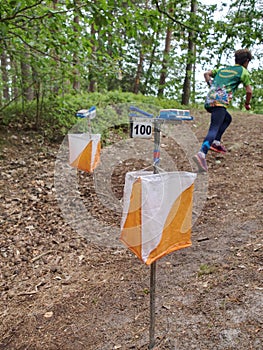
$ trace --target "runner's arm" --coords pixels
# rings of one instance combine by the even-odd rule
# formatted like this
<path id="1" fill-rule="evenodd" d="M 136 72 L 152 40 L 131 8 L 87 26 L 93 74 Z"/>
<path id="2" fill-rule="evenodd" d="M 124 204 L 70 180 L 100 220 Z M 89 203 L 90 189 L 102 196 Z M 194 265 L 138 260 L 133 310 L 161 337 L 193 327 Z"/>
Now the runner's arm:
<path id="1" fill-rule="evenodd" d="M 246 89 L 246 93 L 245 108 L 248 110 L 252 109 L 251 108 L 250 103 L 252 96 L 252 87 L 249 85 L 248 85 L 244 88 Z"/>
<path id="2" fill-rule="evenodd" d="M 205 80 L 209 87 L 210 87 L 212 83 L 212 79 L 211 79 L 213 76 L 213 71 L 211 70 L 207 71 L 204 73 L 204 76 Z"/>

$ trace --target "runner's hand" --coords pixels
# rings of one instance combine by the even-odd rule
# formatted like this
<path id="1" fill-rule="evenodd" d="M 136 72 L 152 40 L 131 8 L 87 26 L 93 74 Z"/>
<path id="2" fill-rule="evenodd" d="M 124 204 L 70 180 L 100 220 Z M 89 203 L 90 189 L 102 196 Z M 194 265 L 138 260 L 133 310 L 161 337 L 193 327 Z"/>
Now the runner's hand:
<path id="1" fill-rule="evenodd" d="M 250 104 L 245 104 L 245 106 L 246 110 L 250 110 L 251 108 Z"/>

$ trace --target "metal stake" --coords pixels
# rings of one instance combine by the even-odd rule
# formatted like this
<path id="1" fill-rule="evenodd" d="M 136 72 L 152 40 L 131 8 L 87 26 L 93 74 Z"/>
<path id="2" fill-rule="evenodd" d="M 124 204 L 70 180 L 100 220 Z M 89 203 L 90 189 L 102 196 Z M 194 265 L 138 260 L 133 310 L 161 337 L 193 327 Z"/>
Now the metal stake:
<path id="1" fill-rule="evenodd" d="M 150 324 L 149 335 L 150 339 L 149 344 L 149 350 L 153 350 L 155 343 L 155 302 L 156 280 L 156 261 L 155 261 L 151 264 L 150 277 Z M 160 128 L 158 120 L 154 120 L 154 166 L 153 164 L 154 169 L 153 170 L 154 174 L 158 173 L 158 171 L 157 167 L 160 161 Z"/>
<path id="2" fill-rule="evenodd" d="M 149 350 L 153 349 L 155 344 L 155 297 L 156 277 L 156 261 L 151 264 L 150 284 L 150 325 L 149 334 L 150 338 L 149 345 Z"/>

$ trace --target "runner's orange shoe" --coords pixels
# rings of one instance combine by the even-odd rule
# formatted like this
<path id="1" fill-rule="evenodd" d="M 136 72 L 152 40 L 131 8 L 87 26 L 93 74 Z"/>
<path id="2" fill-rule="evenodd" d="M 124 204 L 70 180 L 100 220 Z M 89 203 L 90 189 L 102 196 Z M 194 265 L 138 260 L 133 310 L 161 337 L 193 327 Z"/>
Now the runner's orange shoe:
<path id="1" fill-rule="evenodd" d="M 213 142 L 210 148 L 210 150 L 215 151 L 215 152 L 225 154 L 227 152 L 226 148 L 222 145 L 221 144 L 217 145 L 214 143 Z"/>

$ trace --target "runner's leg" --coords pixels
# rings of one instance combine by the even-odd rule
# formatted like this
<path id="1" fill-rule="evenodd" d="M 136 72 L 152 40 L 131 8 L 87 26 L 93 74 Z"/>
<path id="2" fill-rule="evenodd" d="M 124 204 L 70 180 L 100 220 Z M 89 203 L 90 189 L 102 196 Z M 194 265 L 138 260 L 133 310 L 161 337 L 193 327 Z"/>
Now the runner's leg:
<path id="1" fill-rule="evenodd" d="M 224 123 L 226 113 L 227 113 L 225 108 L 223 107 L 213 107 L 212 109 L 210 125 L 208 132 L 204 140 L 200 150 L 202 152 L 206 155 L 211 145 L 216 138 Z"/>
<path id="2" fill-rule="evenodd" d="M 231 123 L 232 122 L 232 118 L 230 114 L 229 114 L 227 110 L 226 111 L 225 117 L 223 123 L 219 129 L 217 134 L 215 138 L 216 141 L 221 141 L 222 136 L 228 127 Z"/>

